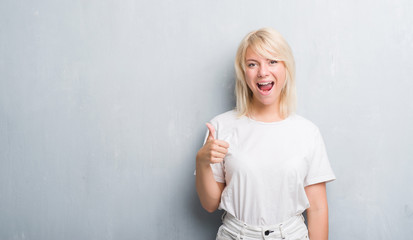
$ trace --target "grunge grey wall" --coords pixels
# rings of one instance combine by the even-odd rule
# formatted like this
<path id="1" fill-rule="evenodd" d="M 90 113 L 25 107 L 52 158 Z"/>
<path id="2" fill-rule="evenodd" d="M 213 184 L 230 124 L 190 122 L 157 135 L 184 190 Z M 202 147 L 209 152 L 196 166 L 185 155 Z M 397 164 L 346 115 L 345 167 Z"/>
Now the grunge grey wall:
<path id="1" fill-rule="evenodd" d="M 413 64 L 413 2 L 406 0 L 380 1 L 287 1 L 275 0 L 179 1 L 47 0 L 28 1 L 18 0 L 0 0 L 0 239 L 66 240 L 79 239 L 177 239 L 213 239 L 220 222 L 220 213 L 208 214 L 201 208 L 195 191 L 193 171 L 195 167 L 194 157 L 203 140 L 206 129 L 204 124 L 214 116 L 234 107 L 234 79 L 233 60 L 238 43 L 247 32 L 265 26 L 273 27 L 282 33 L 293 48 L 297 64 L 298 113 L 311 120 L 320 127 L 337 180 L 328 184 L 331 239 L 410 239 L 413 234 L 413 174 L 413 126 Z"/>

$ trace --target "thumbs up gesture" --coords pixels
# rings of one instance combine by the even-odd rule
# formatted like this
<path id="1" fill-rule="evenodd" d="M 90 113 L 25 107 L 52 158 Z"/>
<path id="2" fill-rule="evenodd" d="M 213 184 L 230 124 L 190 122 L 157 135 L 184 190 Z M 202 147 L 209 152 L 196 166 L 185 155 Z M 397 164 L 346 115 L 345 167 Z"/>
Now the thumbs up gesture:
<path id="1" fill-rule="evenodd" d="M 207 140 L 213 140 L 215 139 L 214 135 L 215 137 L 215 130 L 213 125 L 209 123 L 206 123 L 206 125 L 209 131 L 209 134 Z"/>
<path id="2" fill-rule="evenodd" d="M 199 150 L 197 154 L 197 158 L 196 158 L 198 163 L 201 164 L 205 165 L 213 163 L 218 163 L 223 161 L 226 154 L 227 154 L 229 145 L 226 141 L 215 139 L 215 130 L 213 126 L 209 123 L 206 123 L 207 127 L 209 130 L 209 134 L 205 143 L 203 147 Z"/>

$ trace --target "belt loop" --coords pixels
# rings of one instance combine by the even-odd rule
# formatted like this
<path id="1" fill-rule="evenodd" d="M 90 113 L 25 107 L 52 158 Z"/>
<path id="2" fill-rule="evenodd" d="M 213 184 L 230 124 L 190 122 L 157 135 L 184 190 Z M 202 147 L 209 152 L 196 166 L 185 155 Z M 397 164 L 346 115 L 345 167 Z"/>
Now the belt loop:
<path id="1" fill-rule="evenodd" d="M 282 239 L 285 239 L 284 233 L 282 228 L 282 224 L 280 224 L 279 227 L 280 234 Z"/>
<path id="2" fill-rule="evenodd" d="M 242 240 L 245 234 L 245 232 L 244 232 L 247 226 L 244 222 L 243 225 L 243 227 L 241 229 L 237 234 L 237 240 Z"/>

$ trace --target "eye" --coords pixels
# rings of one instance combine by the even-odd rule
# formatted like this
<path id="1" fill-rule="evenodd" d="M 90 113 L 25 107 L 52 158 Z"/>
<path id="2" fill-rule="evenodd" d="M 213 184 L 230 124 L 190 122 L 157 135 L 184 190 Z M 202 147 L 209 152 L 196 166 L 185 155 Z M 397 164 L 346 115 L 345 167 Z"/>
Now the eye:
<path id="1" fill-rule="evenodd" d="M 246 66 L 251 67 L 255 67 L 257 65 L 254 63 L 250 63 Z"/>
<path id="2" fill-rule="evenodd" d="M 279 62 L 275 60 L 270 60 L 270 64 L 275 64 Z"/>

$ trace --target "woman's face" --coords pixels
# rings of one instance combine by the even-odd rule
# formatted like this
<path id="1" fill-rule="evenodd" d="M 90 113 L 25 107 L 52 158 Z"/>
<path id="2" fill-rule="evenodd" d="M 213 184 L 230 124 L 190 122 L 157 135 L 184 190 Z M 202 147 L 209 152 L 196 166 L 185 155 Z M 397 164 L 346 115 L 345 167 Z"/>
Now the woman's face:
<path id="1" fill-rule="evenodd" d="M 278 62 L 273 59 L 267 59 L 262 57 L 254 52 L 251 48 L 247 48 L 245 59 L 246 63 L 245 74 L 247 84 L 253 94 L 253 106 L 275 106 L 278 110 L 281 90 L 284 85 L 285 81 L 286 72 L 285 67 L 283 62 Z"/>

